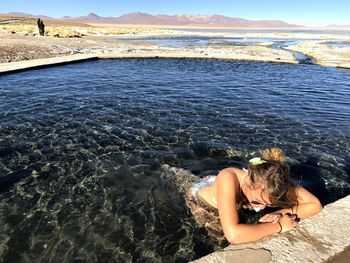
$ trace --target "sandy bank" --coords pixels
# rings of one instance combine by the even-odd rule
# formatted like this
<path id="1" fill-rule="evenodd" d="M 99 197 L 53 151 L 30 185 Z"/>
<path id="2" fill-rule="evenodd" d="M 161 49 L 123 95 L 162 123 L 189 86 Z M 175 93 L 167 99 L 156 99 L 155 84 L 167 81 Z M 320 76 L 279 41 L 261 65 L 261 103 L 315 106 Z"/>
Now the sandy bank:
<path id="1" fill-rule="evenodd" d="M 141 27 L 107 27 L 51 26 L 46 27 L 48 36 L 42 37 L 38 36 L 36 25 L 1 25 L 0 30 L 0 63 L 6 63 L 20 61 L 64 56 L 77 54 L 96 55 L 108 57 L 165 57 L 211 58 L 256 61 L 290 63 L 298 63 L 289 50 L 297 51 L 313 58 L 319 65 L 349 68 L 349 49 L 337 47 L 329 47 L 323 43 L 331 41 L 350 41 L 350 36 L 343 34 L 313 34 L 306 32 L 289 33 L 273 32 L 209 32 L 174 30 L 163 28 Z M 221 45 L 177 47 L 162 46 L 144 41 L 133 42 L 122 40 L 126 38 L 158 37 L 193 36 L 192 35 L 206 37 L 224 37 L 246 39 L 267 39 L 255 44 L 243 46 Z M 277 49 L 271 46 L 271 39 L 284 40 L 298 40 L 298 43 L 285 49 Z"/>
<path id="2" fill-rule="evenodd" d="M 317 64 L 327 66 L 347 68 L 350 68 L 350 41 L 347 41 L 349 47 L 340 47 L 335 44 L 331 41 L 303 41 L 295 45 L 291 46 L 290 45 L 287 49 L 299 52 L 311 57 L 315 60 Z"/>
<path id="3" fill-rule="evenodd" d="M 5 63 L 28 60 L 48 58 L 78 54 L 82 54 L 93 55 L 97 54 L 116 58 L 129 56 L 134 57 L 177 57 L 200 58 L 213 58 L 271 62 L 292 63 L 296 63 L 296 60 L 290 52 L 283 50 L 277 50 L 270 47 L 262 45 L 252 46 L 222 46 L 200 47 L 190 47 L 176 48 L 159 46 L 155 44 L 145 43 L 136 43 L 124 41 L 119 41 L 112 37 L 93 36 L 89 36 L 81 38 L 64 38 L 31 36 L 25 36 L 17 34 L 6 34 L 1 36 L 0 43 L 0 63 Z"/>

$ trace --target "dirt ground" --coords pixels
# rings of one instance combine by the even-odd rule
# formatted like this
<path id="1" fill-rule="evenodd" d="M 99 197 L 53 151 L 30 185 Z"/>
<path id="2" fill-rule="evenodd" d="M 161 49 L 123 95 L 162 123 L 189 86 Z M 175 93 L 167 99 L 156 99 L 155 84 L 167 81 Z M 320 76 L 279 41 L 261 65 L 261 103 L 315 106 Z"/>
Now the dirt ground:
<path id="1" fill-rule="evenodd" d="M 45 36 L 39 36 L 35 18 L 19 18 L 0 15 L 0 63 L 5 63 L 78 54 L 105 54 L 116 55 L 131 54 L 135 55 L 149 53 L 153 55 L 177 55 L 184 57 L 203 56 L 210 58 L 246 60 L 296 63 L 295 59 L 289 51 L 270 48 L 269 43 L 251 46 L 212 46 L 175 48 L 171 47 L 159 47 L 156 43 L 144 42 L 134 42 L 118 40 L 118 37 L 146 37 L 161 36 L 165 37 L 184 36 L 190 33 L 163 28 L 147 26 L 97 25 L 92 25 L 56 20 L 44 20 L 47 26 Z M 297 34 L 291 32 L 282 36 L 277 32 L 270 33 L 254 33 L 240 34 L 233 36 L 240 38 L 252 37 L 257 38 L 273 38 L 277 37 L 290 38 L 306 38 L 288 49 L 302 53 L 314 59 L 320 65 L 350 68 L 350 48 L 328 47 L 324 42 L 342 39 L 350 42 L 350 37 L 343 35 L 307 35 L 307 33 Z M 311 37 L 317 40 L 306 40 Z M 207 33 L 203 33 L 205 37 Z"/>
<path id="2" fill-rule="evenodd" d="M 91 49 L 94 45 L 94 40 L 85 38 L 83 39 L 66 39 L 50 37 L 32 36 L 23 36 L 12 34 L 14 35 L 0 35 L 1 39 L 0 44 L 0 63 L 13 62 L 17 61 L 37 59 L 54 57 L 75 54 L 82 53 L 82 50 Z"/>
<path id="3" fill-rule="evenodd" d="M 8 16 L 0 14 L 0 63 L 4 63 L 61 56 L 76 54 L 84 54 L 105 53 L 109 52 L 116 53 L 123 51 L 127 52 L 130 49 L 136 49 L 141 46 L 145 47 L 149 47 L 151 43 L 134 43 L 118 42 L 115 38 L 122 35 L 129 35 L 133 36 L 137 35 L 158 34 L 172 34 L 171 30 L 153 28 L 149 27 L 105 26 L 97 26 L 79 23 L 56 20 L 44 20 L 45 24 L 45 36 L 40 36 L 38 30 L 36 23 L 36 18 L 21 18 Z"/>

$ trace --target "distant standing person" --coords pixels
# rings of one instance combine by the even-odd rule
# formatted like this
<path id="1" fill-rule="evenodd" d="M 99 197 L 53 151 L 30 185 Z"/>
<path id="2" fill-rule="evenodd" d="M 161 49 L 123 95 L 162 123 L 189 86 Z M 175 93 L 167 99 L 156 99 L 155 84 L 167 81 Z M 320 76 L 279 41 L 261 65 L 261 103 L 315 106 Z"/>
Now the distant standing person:
<path id="1" fill-rule="evenodd" d="M 42 34 L 40 35 L 44 36 L 45 34 L 45 26 L 43 21 L 42 20 L 40 21 L 41 27 L 41 32 Z"/>
<path id="2" fill-rule="evenodd" d="M 37 22 L 38 27 L 39 31 L 39 34 L 42 36 L 44 36 L 45 32 L 45 26 L 42 20 L 40 19 L 38 19 Z"/>
<path id="3" fill-rule="evenodd" d="M 41 34 L 41 22 L 40 17 L 37 21 L 38 31 L 39 29 L 39 34 Z"/>

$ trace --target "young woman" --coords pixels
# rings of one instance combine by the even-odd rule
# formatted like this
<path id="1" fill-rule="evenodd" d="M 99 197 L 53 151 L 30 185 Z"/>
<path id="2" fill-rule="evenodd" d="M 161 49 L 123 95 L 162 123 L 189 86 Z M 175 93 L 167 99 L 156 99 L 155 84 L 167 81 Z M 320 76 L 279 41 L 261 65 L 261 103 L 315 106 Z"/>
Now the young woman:
<path id="1" fill-rule="evenodd" d="M 199 223 L 205 225 L 208 229 L 218 233 L 222 229 L 225 238 L 231 243 L 251 242 L 273 234 L 287 231 L 297 226 L 299 220 L 315 215 L 321 211 L 322 207 L 319 201 L 315 196 L 299 185 L 294 185 L 289 178 L 289 167 L 284 161 L 285 157 L 283 151 L 277 148 L 263 150 L 261 158 L 254 158 L 250 160 L 248 169 L 228 168 L 224 169 L 216 176 L 208 177 L 199 183 L 193 185 L 190 190 L 188 203 L 195 217 Z M 258 224 L 241 224 L 239 221 L 238 211 L 242 208 L 254 210 L 257 212 L 267 207 L 277 207 L 281 209 L 261 217 Z M 214 219 L 221 227 L 215 227 L 215 222 L 210 222 Z M 206 213 L 203 217 L 203 212 Z"/>

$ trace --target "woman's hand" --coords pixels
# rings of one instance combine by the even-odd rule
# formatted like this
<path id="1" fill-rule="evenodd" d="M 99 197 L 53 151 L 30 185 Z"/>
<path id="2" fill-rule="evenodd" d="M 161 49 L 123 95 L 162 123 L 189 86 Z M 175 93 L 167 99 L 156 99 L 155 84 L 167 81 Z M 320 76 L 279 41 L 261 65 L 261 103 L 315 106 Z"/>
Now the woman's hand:
<path id="1" fill-rule="evenodd" d="M 282 228 L 281 233 L 285 232 L 297 226 L 298 219 L 295 215 L 288 213 L 284 214 L 277 212 L 272 212 L 274 213 L 267 214 L 260 218 L 259 221 L 261 223 L 271 223 L 275 224 L 279 222 Z"/>
<path id="2" fill-rule="evenodd" d="M 297 222 L 295 217 L 287 213 L 288 214 L 284 214 L 280 219 L 279 222 L 282 228 L 281 231 L 281 233 L 288 231 L 293 228 L 297 226 Z"/>
<path id="3" fill-rule="evenodd" d="M 271 222 L 275 224 L 276 223 L 279 221 L 282 216 L 282 214 L 278 212 L 275 212 L 267 214 L 263 216 L 259 219 L 260 224 L 261 223 L 271 223 Z"/>

